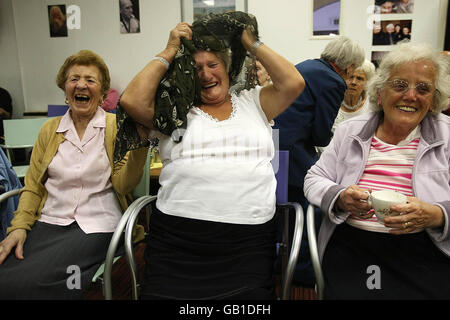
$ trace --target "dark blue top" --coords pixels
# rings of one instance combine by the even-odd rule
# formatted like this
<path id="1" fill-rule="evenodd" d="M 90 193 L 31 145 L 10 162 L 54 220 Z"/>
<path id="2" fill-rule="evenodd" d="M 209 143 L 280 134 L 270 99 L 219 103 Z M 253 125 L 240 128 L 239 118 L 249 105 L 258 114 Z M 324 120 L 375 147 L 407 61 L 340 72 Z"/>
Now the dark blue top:
<path id="1" fill-rule="evenodd" d="M 345 81 L 334 69 L 329 63 L 321 59 L 316 59 L 305 61 L 296 65 L 297 70 L 302 74 L 306 84 L 305 89 L 286 111 L 274 119 L 275 123 L 274 129 L 279 129 L 279 150 L 289 150 L 289 185 L 295 186 L 303 189 L 304 178 L 309 168 L 317 161 L 318 157 L 315 150 L 315 146 L 327 146 L 331 140 L 332 134 L 331 129 L 341 104 L 347 87 Z"/>
<path id="2" fill-rule="evenodd" d="M 22 188 L 22 185 L 11 165 L 11 164 L 1 148 L 0 149 L 0 186 L 1 184 L 5 192 Z M 13 212 L 17 209 L 19 197 L 20 196 L 16 195 L 7 199 L 0 204 L 0 241 L 6 237 L 6 231 L 9 226 L 11 221 L 14 217 Z"/>

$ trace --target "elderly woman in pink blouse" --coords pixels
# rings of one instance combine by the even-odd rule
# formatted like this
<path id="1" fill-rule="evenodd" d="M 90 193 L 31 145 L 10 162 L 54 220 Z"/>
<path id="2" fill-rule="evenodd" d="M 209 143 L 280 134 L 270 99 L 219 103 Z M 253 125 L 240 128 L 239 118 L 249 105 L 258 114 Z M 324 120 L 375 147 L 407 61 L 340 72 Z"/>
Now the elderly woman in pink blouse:
<path id="1" fill-rule="evenodd" d="M 21 192 L 18 208 L 7 232 L 8 236 L 0 244 L 0 299 L 81 299 L 84 291 L 88 287 L 93 275 L 105 256 L 110 240 L 123 211 L 127 206 L 126 196 L 139 181 L 146 158 L 147 150 L 143 148 L 130 152 L 122 162 L 113 165 L 114 143 L 117 129 L 115 115 L 106 112 L 100 107 L 109 89 L 110 79 L 108 68 L 101 57 L 89 50 L 83 50 L 65 60 L 57 75 L 57 84 L 65 92 L 66 102 L 70 107 L 64 116 L 51 119 L 44 124 L 35 143 L 28 171 L 25 178 L 25 186 Z M 68 279 L 73 274 L 77 279 Z"/>

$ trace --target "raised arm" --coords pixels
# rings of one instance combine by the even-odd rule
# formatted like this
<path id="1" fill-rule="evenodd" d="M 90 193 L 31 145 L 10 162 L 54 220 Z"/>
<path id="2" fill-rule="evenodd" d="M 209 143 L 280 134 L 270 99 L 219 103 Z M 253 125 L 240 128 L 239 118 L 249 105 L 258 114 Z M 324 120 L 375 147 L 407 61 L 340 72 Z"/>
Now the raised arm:
<path id="1" fill-rule="evenodd" d="M 255 37 L 247 30 L 243 31 L 241 41 L 244 47 L 250 52 L 254 54 L 268 72 L 272 80 L 272 84 L 265 87 L 261 90 L 260 98 L 261 106 L 269 121 L 273 119 L 287 108 L 301 93 L 305 86 L 304 79 L 292 63 L 274 51 L 264 44 L 257 46 Z"/>
<path id="2" fill-rule="evenodd" d="M 160 82 L 167 70 L 165 63 L 160 60 L 152 59 L 133 79 L 128 85 L 122 95 L 120 102 L 121 106 L 135 121 L 148 128 L 153 129 L 153 121 L 155 101 L 155 95 Z M 183 37 L 189 40 L 192 38 L 192 31 L 188 23 L 183 22 L 178 24 L 170 33 L 169 39 L 165 49 L 156 56 L 163 58 L 170 64 L 173 60 L 177 52 L 180 45 L 180 38 Z"/>

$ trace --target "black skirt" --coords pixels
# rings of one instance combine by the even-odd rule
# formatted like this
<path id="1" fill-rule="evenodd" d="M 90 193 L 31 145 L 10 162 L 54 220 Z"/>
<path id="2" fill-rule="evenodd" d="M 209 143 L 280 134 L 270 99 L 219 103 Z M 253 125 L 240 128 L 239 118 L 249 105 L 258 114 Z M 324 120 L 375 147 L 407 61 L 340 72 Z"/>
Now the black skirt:
<path id="1" fill-rule="evenodd" d="M 416 299 L 450 299 L 450 259 L 435 246 L 425 231 L 413 234 L 397 235 L 364 231 L 343 223 L 337 227 L 330 240 L 325 251 L 322 265 L 325 283 L 324 294 L 325 299 L 387 299 L 391 300 Z"/>
<path id="2" fill-rule="evenodd" d="M 172 216 L 155 210 L 150 219 L 149 234 L 145 255 L 146 265 L 144 279 L 141 290 L 141 299 L 270 299 L 274 297 L 274 281 L 273 270 L 276 253 L 274 219 L 266 223 L 257 225 L 245 225 L 213 222 Z"/>

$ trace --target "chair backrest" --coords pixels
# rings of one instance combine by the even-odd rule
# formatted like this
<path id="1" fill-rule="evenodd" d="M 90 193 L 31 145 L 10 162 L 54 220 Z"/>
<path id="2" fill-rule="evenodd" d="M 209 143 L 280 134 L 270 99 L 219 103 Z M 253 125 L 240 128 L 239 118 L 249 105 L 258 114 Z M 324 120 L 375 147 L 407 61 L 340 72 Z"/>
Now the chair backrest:
<path id="1" fill-rule="evenodd" d="M 276 195 L 277 208 L 284 214 L 281 218 L 282 224 L 281 228 L 282 236 L 281 242 L 277 244 L 281 258 L 281 276 L 282 280 L 281 291 L 281 299 L 285 300 L 290 298 L 291 294 L 291 284 L 300 249 L 300 244 L 302 236 L 304 219 L 302 207 L 297 203 L 288 201 L 288 187 L 289 165 L 289 151 L 285 150 L 279 150 L 275 152 L 272 164 L 277 182 Z M 290 217 L 290 212 L 289 208 L 293 209 L 294 216 Z"/>
<path id="2" fill-rule="evenodd" d="M 48 114 L 47 112 L 48 117 L 52 117 L 61 116 L 65 114 L 69 108 L 69 106 L 67 105 L 48 105 Z"/>
<path id="3" fill-rule="evenodd" d="M 283 204 L 288 202 L 288 186 L 289 164 L 289 151 L 285 150 L 279 150 L 275 152 L 274 158 L 272 161 L 272 165 L 274 169 L 275 175 L 277 181 L 276 196 L 276 200 L 278 204 Z"/>
<path id="4" fill-rule="evenodd" d="M 33 118 L 15 119 L 3 120 L 5 141 L 5 146 L 11 148 L 19 148 L 32 147 L 36 141 L 39 131 L 42 126 L 49 118 L 43 117 L 39 118 Z"/>

